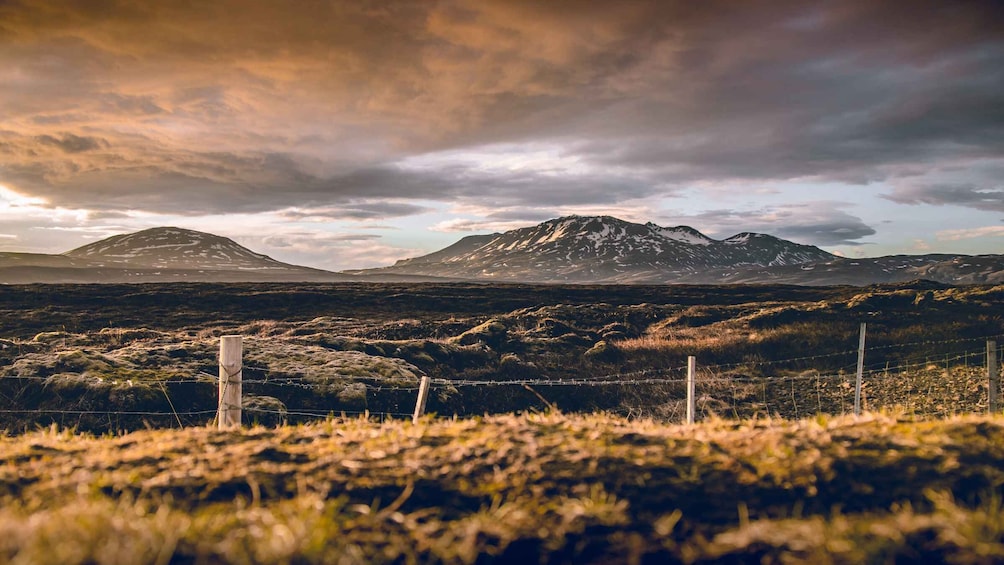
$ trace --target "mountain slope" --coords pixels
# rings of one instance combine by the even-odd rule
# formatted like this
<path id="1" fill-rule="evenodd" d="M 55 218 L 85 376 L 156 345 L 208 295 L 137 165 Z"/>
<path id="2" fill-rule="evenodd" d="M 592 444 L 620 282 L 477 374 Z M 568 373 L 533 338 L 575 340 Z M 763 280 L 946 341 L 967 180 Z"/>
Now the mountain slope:
<path id="1" fill-rule="evenodd" d="M 938 254 L 922 255 L 897 255 L 869 258 L 837 258 L 827 261 L 778 267 L 754 267 L 713 272 L 683 279 L 679 282 L 700 283 L 712 276 L 722 283 L 792 284 L 817 286 L 824 285 L 863 285 L 912 281 L 922 279 L 948 284 L 1004 284 L 1004 255 L 981 255 L 977 256 Z"/>
<path id="2" fill-rule="evenodd" d="M 570 216 L 499 234 L 469 236 L 442 250 L 420 257 L 402 260 L 389 267 L 338 273 L 283 263 L 248 249 L 227 238 L 180 228 L 157 228 L 111 237 L 59 255 L 0 252 L 0 284 L 67 283 L 196 282 L 396 282 L 498 281 L 552 283 L 724 284 L 737 283 L 816 285 L 865 285 L 927 279 L 947 284 L 1004 284 L 1004 255 L 904 255 L 870 258 L 839 258 L 812 246 L 801 245 L 763 234 L 741 233 L 723 240 L 714 240 L 689 227 L 664 228 L 651 223 L 635 224 L 612 218 Z"/>
<path id="3" fill-rule="evenodd" d="M 706 271 L 750 266 L 773 267 L 829 260 L 835 257 L 813 246 L 800 245 L 764 234 L 742 233 L 724 240 L 715 240 L 690 227 L 665 228 L 654 224 L 636 224 L 608 216 L 587 217 L 569 216 L 498 234 L 468 237 L 447 248 L 425 256 L 400 261 L 390 267 L 362 272 L 379 272 L 532 282 L 671 282 Z"/>
<path id="4" fill-rule="evenodd" d="M 160 227 L 133 233 L 113 236 L 64 253 L 69 257 L 89 260 L 98 265 L 105 266 L 126 263 L 130 265 L 166 269 L 283 271 L 298 271 L 306 268 L 279 262 L 265 255 L 256 253 L 227 238 L 207 233 L 172 227 Z"/>
<path id="5" fill-rule="evenodd" d="M 396 266 L 401 265 L 433 264 L 443 260 L 448 260 L 452 257 L 459 256 L 474 251 L 501 234 L 495 233 L 496 234 L 466 236 L 455 243 L 443 249 L 420 257 L 405 259 L 397 261 Z"/>
<path id="6" fill-rule="evenodd" d="M 0 253 L 0 284 L 63 283 L 200 282 L 230 283 L 235 282 L 410 282 L 430 280 L 430 277 L 416 277 L 408 275 L 380 274 L 363 277 L 288 264 L 254 252 L 229 239 L 207 233 L 171 227 L 160 227 L 133 233 L 113 236 L 58 255 L 15 253 Z"/>

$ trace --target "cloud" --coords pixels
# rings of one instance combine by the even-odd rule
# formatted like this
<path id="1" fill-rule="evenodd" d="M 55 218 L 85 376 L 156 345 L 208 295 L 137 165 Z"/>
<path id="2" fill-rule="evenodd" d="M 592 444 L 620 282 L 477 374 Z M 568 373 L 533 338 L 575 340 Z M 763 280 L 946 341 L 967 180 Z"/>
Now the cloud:
<path id="1" fill-rule="evenodd" d="M 877 234 L 876 230 L 857 217 L 841 209 L 850 206 L 845 203 L 829 201 L 816 201 L 740 211 L 724 209 L 706 211 L 692 216 L 671 216 L 662 221 L 686 224 L 710 235 L 726 237 L 741 231 L 761 232 L 802 243 L 825 246 L 848 245 L 854 246 L 863 245 L 861 239 Z"/>
<path id="2" fill-rule="evenodd" d="M 988 237 L 1004 237 L 1004 226 L 986 226 L 982 227 L 963 229 L 943 230 L 936 232 L 936 238 L 940 241 L 956 241 Z"/>
<path id="3" fill-rule="evenodd" d="M 308 209 L 298 208 L 285 209 L 278 212 L 280 217 L 294 221 L 317 221 L 321 222 L 343 220 L 363 221 L 392 218 L 420 214 L 431 211 L 431 208 L 403 202 L 379 201 L 371 202 L 348 202 L 341 206 L 335 207 L 321 207 Z"/>
<path id="4" fill-rule="evenodd" d="M 658 202 L 643 198 L 626 200 L 613 204 L 590 204 L 586 203 L 555 207 L 512 206 L 506 207 L 493 207 L 470 202 L 454 205 L 451 209 L 452 213 L 462 216 L 439 222 L 428 228 L 433 231 L 444 232 L 501 232 L 537 224 L 560 216 L 577 215 L 585 216 L 606 215 L 637 223 L 644 223 L 652 220 L 653 209 L 658 208 Z"/>
<path id="5" fill-rule="evenodd" d="M 56 137 L 49 135 L 41 135 L 34 138 L 41 144 L 55 147 L 66 153 L 79 153 L 108 147 L 108 142 L 100 138 L 90 137 L 82 137 L 67 133 L 60 137 Z"/>
<path id="6" fill-rule="evenodd" d="M 111 144 L 114 148 L 85 158 L 80 151 L 67 155 L 54 142 L 0 130 L 0 140 L 11 159 L 6 163 L 0 157 L 0 179 L 23 192 L 37 194 L 55 205 L 88 209 L 133 210 L 178 214 L 247 213 L 285 209 L 290 218 L 304 217 L 367 220 L 418 214 L 428 211 L 428 207 L 404 201 L 410 200 L 475 202 L 492 206 L 545 206 L 591 204 L 611 204 L 660 192 L 654 181 L 636 175 L 536 170 L 487 170 L 468 163 L 445 162 L 432 169 L 383 164 L 333 171 L 318 159 L 285 153 L 231 152 L 195 152 L 167 147 L 161 140 L 133 134 Z"/>
<path id="7" fill-rule="evenodd" d="M 989 211 L 1004 212 L 1004 189 L 995 189 L 985 188 L 971 184 L 918 184 L 896 186 L 891 194 L 883 195 L 886 199 L 903 204 L 916 205 L 923 204 L 939 206 L 949 205 L 966 207 Z"/>
<path id="8" fill-rule="evenodd" d="M 232 239 L 256 251 L 264 253 L 286 262 L 333 270 L 341 270 L 385 266 L 399 259 L 421 255 L 428 252 L 422 249 L 397 247 L 380 242 L 381 236 L 373 234 L 287 231 L 277 227 L 275 235 L 262 236 L 256 235 L 235 235 Z"/>
<path id="9" fill-rule="evenodd" d="M 445 220 L 435 224 L 428 228 L 432 231 L 441 232 L 489 232 L 494 233 L 499 232 L 503 232 L 521 228 L 533 224 L 523 221 L 516 220 L 510 221 L 486 220 L 480 220 L 464 218 L 453 218 L 455 219 Z"/>
<path id="10" fill-rule="evenodd" d="M 723 238 L 745 231 L 761 232 L 803 243 L 826 246 L 846 245 L 855 246 L 864 245 L 863 239 L 876 234 L 876 230 L 857 217 L 843 210 L 850 204 L 825 200 L 793 204 L 773 206 L 752 210 L 716 209 L 690 215 L 663 215 L 653 218 L 652 207 L 642 203 L 636 208 L 597 209 L 586 207 L 560 209 L 536 214 L 533 209 L 516 209 L 493 212 L 476 207 L 461 207 L 456 211 L 476 217 L 455 218 L 439 222 L 430 228 L 434 231 L 447 232 L 500 232 L 528 226 L 558 216 L 572 214 L 590 215 L 605 214 L 636 222 L 656 221 L 666 226 L 687 225 L 713 236 Z"/>
<path id="11" fill-rule="evenodd" d="M 305 242 L 312 246 L 317 246 L 318 243 L 339 245 L 345 242 L 374 241 L 381 239 L 381 236 L 372 234 L 333 234 L 324 236 L 320 236 L 310 233 L 293 233 L 284 235 L 267 236 L 260 239 L 261 243 L 266 246 L 274 248 L 292 248 L 304 245 Z"/>
<path id="12" fill-rule="evenodd" d="M 862 184 L 908 178 L 919 167 L 949 167 L 981 159 L 1001 163 L 1004 152 L 1004 50 L 1000 32 L 1004 14 L 993 2 L 805 2 L 782 0 L 768 4 L 686 0 L 574 1 L 444 0 L 440 2 L 320 3 L 309 6 L 217 0 L 210 2 L 75 2 L 68 0 L 7 0 L 0 10 L 0 182 L 59 206 L 124 212 L 129 210 L 194 215 L 221 213 L 306 209 L 304 218 L 370 220 L 423 213 L 418 200 L 501 209 L 620 206 L 633 200 L 676 194 L 696 181 L 816 179 Z M 404 165 L 410 159 L 543 143 L 559 148 L 555 170 L 443 162 L 421 170 Z M 833 212 L 826 220 L 775 228 L 818 242 L 853 242 L 874 232 L 854 217 Z M 965 198 L 965 191 L 944 194 L 944 186 L 966 186 L 970 172 L 959 170 L 938 190 L 893 192 L 893 202 Z"/>

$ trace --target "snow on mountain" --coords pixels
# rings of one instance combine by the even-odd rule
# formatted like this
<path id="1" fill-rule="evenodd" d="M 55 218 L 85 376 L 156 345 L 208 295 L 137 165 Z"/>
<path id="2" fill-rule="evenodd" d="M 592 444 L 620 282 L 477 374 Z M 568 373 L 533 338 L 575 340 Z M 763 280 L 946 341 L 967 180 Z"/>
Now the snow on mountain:
<path id="1" fill-rule="evenodd" d="M 14 253 L 0 253 L 0 284 L 63 283 L 108 283 L 189 282 L 212 283 L 316 282 L 425 282 L 431 278 L 392 274 L 378 274 L 374 276 L 359 276 L 283 263 L 248 249 L 227 238 L 207 233 L 173 227 L 159 227 L 133 233 L 113 236 L 58 255 Z"/>
<path id="2" fill-rule="evenodd" d="M 800 245 L 763 234 L 742 233 L 722 241 L 713 239 L 688 226 L 668 228 L 651 223 L 636 224 L 608 216 L 568 216 L 499 234 L 467 237 L 447 248 L 425 256 L 400 261 L 391 267 L 371 271 L 465 278 L 544 282 L 672 282 L 682 277 L 711 270 L 743 266 L 783 266 L 832 259 L 832 255 L 812 246 Z"/>
<path id="3" fill-rule="evenodd" d="M 680 226 L 673 228 L 664 228 L 650 222 L 646 225 L 665 238 L 694 245 L 700 245 L 705 246 L 712 245 L 715 241 L 696 230 L 688 226 Z"/>
<path id="4" fill-rule="evenodd" d="M 172 227 L 161 227 L 128 234 L 113 236 L 75 249 L 64 254 L 69 257 L 89 260 L 103 266 L 125 263 L 136 266 L 167 269 L 231 270 L 268 271 L 287 271 L 301 268 L 276 261 L 267 256 L 253 252 L 230 239 L 207 233 Z"/>

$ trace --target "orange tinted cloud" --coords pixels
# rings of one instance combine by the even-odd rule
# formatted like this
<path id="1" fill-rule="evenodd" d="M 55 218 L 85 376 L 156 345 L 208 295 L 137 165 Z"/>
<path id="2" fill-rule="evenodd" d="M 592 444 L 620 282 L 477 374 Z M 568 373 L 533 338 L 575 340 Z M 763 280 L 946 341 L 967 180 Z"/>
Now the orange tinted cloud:
<path id="1" fill-rule="evenodd" d="M 0 7 L 0 182 L 58 205 L 200 213 L 226 209 L 273 210 L 296 204 L 323 207 L 365 199 L 411 198 L 489 202 L 518 207 L 607 204 L 674 191 L 692 180 L 824 178 L 860 182 L 895 178 L 914 165 L 951 167 L 967 159 L 999 159 L 1004 141 L 1004 74 L 1001 15 L 994 2 L 836 2 L 549 1 L 509 0 L 247 2 L 7 0 Z M 546 143 L 586 165 L 580 172 L 487 172 L 455 163 L 422 172 L 399 166 L 403 158 L 502 144 Z"/>

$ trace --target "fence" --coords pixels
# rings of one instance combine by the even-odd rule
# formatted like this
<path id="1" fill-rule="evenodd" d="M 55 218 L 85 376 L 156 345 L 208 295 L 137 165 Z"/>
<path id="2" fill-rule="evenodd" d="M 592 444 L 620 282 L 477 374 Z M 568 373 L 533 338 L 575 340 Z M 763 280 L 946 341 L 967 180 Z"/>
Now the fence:
<path id="1" fill-rule="evenodd" d="M 627 386 L 639 388 L 655 385 L 663 387 L 662 394 L 667 399 L 681 399 L 675 388 L 683 387 L 684 422 L 694 424 L 698 413 L 721 412 L 736 418 L 758 414 L 803 417 L 811 414 L 847 412 L 845 393 L 852 388 L 848 374 L 825 374 L 814 371 L 779 377 L 753 377 L 719 376 L 719 372 L 737 366 L 720 365 L 703 368 L 703 375 L 699 375 L 696 357 L 690 356 L 687 361 L 685 378 L 653 377 L 640 373 L 581 379 L 557 379 L 457 380 L 421 378 L 412 419 L 416 421 L 425 413 L 430 390 L 434 387 L 520 387 L 530 391 L 548 405 L 553 405 L 533 387 L 598 387 Z M 866 404 L 870 409 L 891 408 L 915 414 L 944 416 L 955 413 L 982 411 L 999 413 L 1000 376 L 997 364 L 1001 350 L 993 339 L 986 342 L 984 365 L 969 368 L 970 359 L 979 359 L 981 351 L 972 351 L 944 359 L 945 367 L 929 362 L 881 367 L 866 367 L 866 325 L 862 322 L 853 381 L 853 414 L 860 414 Z M 240 423 L 239 397 L 223 396 L 227 386 L 241 388 L 241 372 L 224 368 L 223 360 L 229 355 L 226 349 L 228 341 L 239 340 L 239 336 L 225 336 L 221 339 L 220 402 L 218 421 L 221 428 Z M 657 416 L 675 416 L 679 401 L 663 403 L 664 413 Z M 755 412 L 739 411 L 738 399 L 761 398 L 747 403 Z M 777 404 L 788 396 L 786 389 L 790 385 L 791 411 Z M 874 397 L 899 399 L 880 407 Z M 731 395 L 732 403 L 723 406 L 719 397 Z M 780 360 L 776 364 L 815 358 L 809 357 Z M 984 387 L 987 393 L 985 405 L 979 397 Z M 970 340 L 945 340 L 940 343 L 975 341 Z M 237 410 L 236 418 L 223 414 Z M 814 410 L 810 399 L 813 393 L 816 401 Z M 882 346 L 874 349 L 888 349 L 897 346 Z M 801 391 L 796 391 L 796 383 L 800 383 Z M 869 390 L 874 400 L 868 402 Z M 803 400 L 799 409 L 799 392 Z M 965 367 L 956 366 L 961 360 Z M 810 396 L 806 402 L 806 388 Z M 924 345 L 920 342 L 906 345 Z"/>
<path id="2" fill-rule="evenodd" d="M 416 383 L 389 383 L 382 377 L 352 376 L 356 382 L 365 382 L 364 394 L 396 396 L 400 409 L 374 412 L 375 417 L 419 419 L 425 412 L 433 392 L 476 391 L 473 400 L 503 393 L 512 397 L 512 405 L 527 408 L 543 405 L 575 410 L 595 408 L 634 416 L 692 423 L 713 414 L 738 419 L 765 416 L 797 418 L 820 414 L 859 413 L 863 410 L 891 409 L 924 417 L 941 417 L 957 413 L 1000 412 L 999 336 L 882 345 L 865 350 L 866 327 L 862 324 L 858 349 L 792 358 L 728 364 L 701 365 L 696 357 L 688 357 L 686 365 L 669 369 L 647 370 L 585 378 L 544 378 L 447 379 L 422 376 Z M 222 429 L 239 426 L 246 417 L 278 423 L 290 420 L 302 421 L 340 415 L 370 414 L 367 410 L 322 409 L 316 406 L 297 407 L 246 401 L 243 392 L 248 386 L 271 390 L 299 390 L 308 396 L 317 391 L 318 385 L 293 376 L 269 378 L 267 368 L 242 366 L 243 337 L 226 335 L 220 338 L 219 376 L 203 374 L 196 379 L 172 379 L 155 382 L 170 410 L 102 410 L 100 404 L 66 408 L 0 409 L 0 414 L 42 417 L 57 415 L 64 419 L 107 416 L 110 428 L 118 418 L 170 420 L 180 426 L 212 420 Z M 969 343 L 968 347 L 937 360 L 892 364 L 882 359 L 884 349 Z M 196 401 L 174 402 L 166 386 L 202 386 L 201 395 L 186 395 L 186 400 L 203 396 L 209 386 L 217 390 L 215 406 Z M 772 371 L 771 367 L 789 367 L 845 357 L 848 363 L 828 372 L 809 369 L 793 372 Z M 263 376 L 244 379 L 244 369 Z M 448 407 L 434 400 L 434 411 Z"/>

